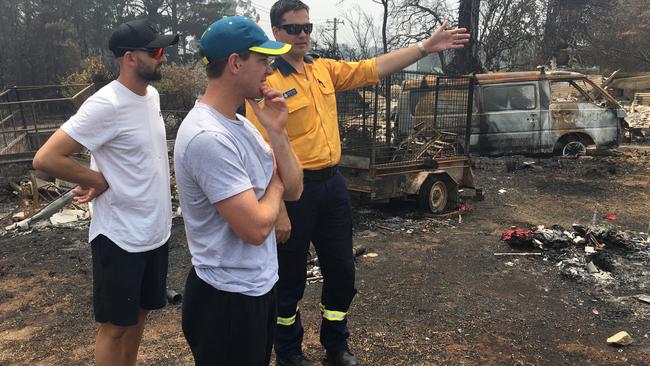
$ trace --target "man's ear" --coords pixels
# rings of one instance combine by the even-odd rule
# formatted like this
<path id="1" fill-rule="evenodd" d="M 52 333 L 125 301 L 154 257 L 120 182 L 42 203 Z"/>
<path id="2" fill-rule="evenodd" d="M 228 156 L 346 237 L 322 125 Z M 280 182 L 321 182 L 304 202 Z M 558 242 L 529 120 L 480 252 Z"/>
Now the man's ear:
<path id="1" fill-rule="evenodd" d="M 278 36 L 280 31 L 280 28 L 274 26 L 273 28 L 272 26 L 272 32 L 274 37 L 276 41 L 278 40 Z"/>
<path id="2" fill-rule="evenodd" d="M 243 61 L 240 56 L 236 53 L 231 53 L 227 60 L 227 67 L 230 71 L 230 72 L 234 74 L 238 73 L 242 66 Z"/>

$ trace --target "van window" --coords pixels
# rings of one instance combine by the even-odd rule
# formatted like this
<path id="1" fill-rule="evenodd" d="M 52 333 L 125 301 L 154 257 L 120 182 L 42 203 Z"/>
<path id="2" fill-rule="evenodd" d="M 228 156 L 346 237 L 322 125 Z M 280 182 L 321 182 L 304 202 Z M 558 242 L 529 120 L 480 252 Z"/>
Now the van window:
<path id="1" fill-rule="evenodd" d="M 587 95 L 584 89 L 579 88 L 588 85 L 579 79 L 575 81 L 560 81 L 552 82 L 550 86 L 551 90 L 551 102 L 561 103 L 564 102 L 574 102 L 572 103 L 581 102 L 590 102 L 592 101 Z M 582 84 L 578 87 L 575 83 L 578 82 Z"/>
<path id="2" fill-rule="evenodd" d="M 536 108 L 536 92 L 534 84 L 527 84 L 523 85 L 491 86 L 483 87 L 483 92 L 484 108 L 486 112 L 490 112 L 510 110 L 530 110 Z"/>
<path id="3" fill-rule="evenodd" d="M 433 97 L 434 91 L 431 89 L 415 89 L 410 92 L 409 97 L 409 110 L 412 116 L 416 114 L 416 107 L 420 102 L 422 97 L 425 97 L 423 101 L 429 100 L 433 101 L 434 95 Z M 430 103 L 433 104 L 433 102 Z"/>

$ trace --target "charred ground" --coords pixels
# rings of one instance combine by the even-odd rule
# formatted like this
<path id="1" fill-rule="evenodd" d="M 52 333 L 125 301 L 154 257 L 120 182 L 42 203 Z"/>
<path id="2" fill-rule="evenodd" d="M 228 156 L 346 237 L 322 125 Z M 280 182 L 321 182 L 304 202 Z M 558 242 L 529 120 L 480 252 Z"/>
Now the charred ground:
<path id="1" fill-rule="evenodd" d="M 500 235 L 512 226 L 559 225 L 569 229 L 573 223 L 605 225 L 641 236 L 647 234 L 650 215 L 650 150 L 622 148 L 612 156 L 584 157 L 579 159 L 523 158 L 476 159 L 474 168 L 487 199 L 481 202 L 467 201 L 471 209 L 463 214 L 461 223 L 457 215 L 445 219 L 424 214 L 412 202 L 355 206 L 355 244 L 378 256 L 358 256 L 357 285 L 359 291 L 350 312 L 351 347 L 364 365 L 650 365 L 650 307 L 633 296 L 650 293 L 648 257 L 643 250 L 634 253 L 612 252 L 612 282 L 605 282 L 580 271 L 575 275 L 560 270 L 556 263 L 572 254 L 543 250 L 541 256 L 522 257 L 494 256 L 495 252 L 521 251 L 504 244 Z M 95 328 L 92 315 L 91 262 L 87 239 L 87 224 L 75 224 L 70 227 L 44 227 L 25 232 L 2 233 L 0 240 L 0 365 L 69 365 L 92 364 Z M 194 362 L 180 330 L 180 305 L 171 305 L 152 314 L 141 349 L 141 365 L 189 365 Z M 306 328 L 304 347 L 307 355 L 319 361 L 325 355 L 318 342 L 320 283 L 309 284 L 301 307 Z M 169 286 L 180 291 L 191 264 L 181 218 L 174 219 L 170 253 Z M 622 329 L 630 333 L 636 342 L 622 349 L 606 345 L 606 338 Z M 15 200 L 7 190 L 0 203 L 8 214 L 15 206 Z M 617 215 L 614 221 L 603 219 L 606 214 Z M 10 223 L 5 215 L 1 227 Z"/>

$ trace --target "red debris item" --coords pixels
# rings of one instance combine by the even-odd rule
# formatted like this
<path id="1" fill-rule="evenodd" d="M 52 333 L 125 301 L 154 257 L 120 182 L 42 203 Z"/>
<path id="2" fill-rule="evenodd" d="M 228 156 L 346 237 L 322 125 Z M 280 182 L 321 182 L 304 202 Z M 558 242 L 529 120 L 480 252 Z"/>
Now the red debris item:
<path id="1" fill-rule="evenodd" d="M 617 220 L 617 216 L 614 214 L 609 214 L 608 216 L 607 214 L 605 218 L 608 220 Z"/>
<path id="2" fill-rule="evenodd" d="M 514 238 L 521 239 L 530 239 L 532 235 L 531 236 L 531 231 L 527 230 L 518 229 L 514 229 L 512 230 L 508 230 L 502 234 L 502 240 L 507 241 L 508 241 Z"/>

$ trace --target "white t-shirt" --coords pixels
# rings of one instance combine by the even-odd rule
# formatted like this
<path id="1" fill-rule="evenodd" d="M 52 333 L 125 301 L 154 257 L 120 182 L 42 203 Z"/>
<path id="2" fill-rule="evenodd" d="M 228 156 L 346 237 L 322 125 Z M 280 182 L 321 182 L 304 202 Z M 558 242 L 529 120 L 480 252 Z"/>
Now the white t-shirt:
<path id="1" fill-rule="evenodd" d="M 261 296 L 271 290 L 278 278 L 277 250 L 274 229 L 260 246 L 253 245 L 241 240 L 213 205 L 252 188 L 258 201 L 265 193 L 273 174 L 274 163 L 272 150 L 254 126 L 245 118 L 238 115 L 236 120 L 228 119 L 207 105 L 198 102 L 183 121 L 178 131 L 174 152 L 174 166 L 188 244 L 197 276 L 213 287 L 223 291 L 240 293 L 249 296 Z"/>
<path id="2" fill-rule="evenodd" d="M 146 96 L 137 95 L 116 80 L 101 89 L 84 102 L 79 111 L 61 127 L 70 137 L 92 152 L 91 168 L 103 174 L 110 187 L 93 201 L 93 214 L 89 234 L 90 241 L 102 233 L 121 248 L 129 252 L 144 252 L 160 247 L 169 239 L 171 227 L 171 205 L 170 178 L 165 130 L 160 108 L 159 94 L 155 88 L 148 86 Z"/>

